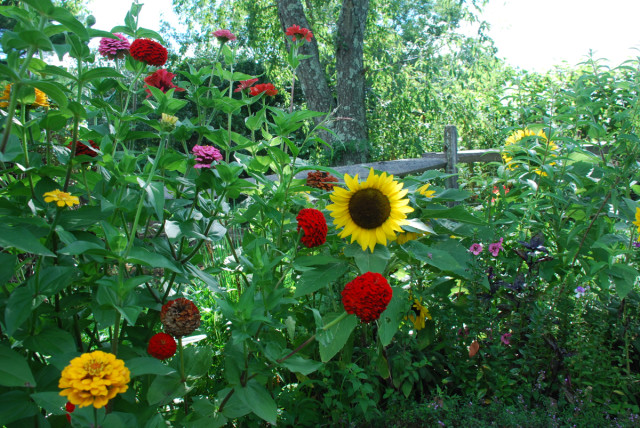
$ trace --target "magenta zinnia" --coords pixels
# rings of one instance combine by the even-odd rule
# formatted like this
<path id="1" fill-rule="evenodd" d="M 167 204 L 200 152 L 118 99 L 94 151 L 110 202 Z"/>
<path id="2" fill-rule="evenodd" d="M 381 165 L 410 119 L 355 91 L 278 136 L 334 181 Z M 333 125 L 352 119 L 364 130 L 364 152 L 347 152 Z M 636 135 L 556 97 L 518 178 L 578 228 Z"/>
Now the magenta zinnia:
<path id="1" fill-rule="evenodd" d="M 212 33 L 218 40 L 219 42 L 223 44 L 227 42 L 236 40 L 236 36 L 228 30 L 226 29 L 220 29 L 222 30 L 217 30 Z"/>
<path id="2" fill-rule="evenodd" d="M 380 273 L 367 272 L 348 283 L 342 292 L 342 303 L 347 313 L 354 314 L 364 323 L 368 323 L 379 318 L 381 314 L 387 307 L 392 297 L 392 290 L 385 278 Z"/>
<path id="3" fill-rule="evenodd" d="M 304 208 L 300 211 L 296 218 L 298 225 L 297 230 L 303 229 L 303 233 L 301 240 L 306 247 L 311 248 L 319 246 L 325 243 L 328 230 L 325 217 L 320 210 Z"/>
<path id="4" fill-rule="evenodd" d="M 99 45 L 98 50 L 101 55 L 111 60 L 118 58 L 119 59 L 123 59 L 128 52 L 130 48 L 130 43 L 125 37 L 125 36 L 119 33 L 114 34 L 118 39 L 106 37 L 102 38 Z"/>
<path id="5" fill-rule="evenodd" d="M 184 88 L 180 88 L 173 84 L 172 80 L 176 75 L 170 72 L 165 69 L 159 69 L 145 78 L 144 81 L 148 86 L 152 86 L 157 88 L 166 93 L 168 90 L 173 89 L 177 92 L 181 92 L 186 90 Z M 144 90 L 148 93 L 147 98 L 151 95 L 151 91 L 147 88 Z"/>
<path id="6" fill-rule="evenodd" d="M 159 43 L 152 40 L 142 38 L 144 39 L 136 39 L 130 46 L 129 50 L 132 57 L 137 60 L 153 66 L 162 66 L 167 62 L 168 56 L 167 49 Z"/>
<path id="7" fill-rule="evenodd" d="M 196 163 L 193 168 L 210 168 L 214 161 L 218 161 L 222 160 L 222 156 L 219 150 L 212 146 L 205 146 L 195 145 L 192 150 L 196 158 Z"/>

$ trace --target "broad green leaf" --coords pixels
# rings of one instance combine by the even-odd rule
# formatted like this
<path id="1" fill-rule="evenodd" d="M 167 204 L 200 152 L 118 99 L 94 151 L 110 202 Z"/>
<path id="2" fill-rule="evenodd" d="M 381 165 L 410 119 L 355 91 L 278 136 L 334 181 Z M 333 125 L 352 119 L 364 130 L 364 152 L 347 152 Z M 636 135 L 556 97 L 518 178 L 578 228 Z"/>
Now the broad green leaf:
<path id="1" fill-rule="evenodd" d="M 0 395 L 0 422 L 5 426 L 13 422 L 28 418 L 32 418 L 38 411 L 37 406 L 31 401 L 26 391 L 10 391 Z M 22 421 L 28 423 L 33 423 L 33 418 L 29 421 Z M 3 371 L 0 368 L 0 373 Z M 1 379 L 0 380 L 0 384 L 2 384 Z"/>
<path id="2" fill-rule="evenodd" d="M 632 289 L 640 274 L 636 269 L 628 265 L 618 264 L 614 264 L 608 271 L 609 274 L 616 286 L 616 291 L 620 298 L 625 298 Z"/>
<path id="3" fill-rule="evenodd" d="M 319 345 L 320 354 L 322 362 L 327 362 L 343 348 L 352 332 L 359 321 L 355 315 L 351 314 L 337 324 L 326 330 L 320 330 L 317 334 Z M 333 314 L 325 317 L 324 324 L 327 324 L 341 314 Z"/>
<path id="4" fill-rule="evenodd" d="M 43 300 L 34 298 L 34 292 L 27 287 L 19 287 L 12 291 L 5 309 L 5 318 L 6 334 L 12 336 L 24 323 L 28 319 L 32 313 L 40 304 Z"/>
<path id="5" fill-rule="evenodd" d="M 194 346 L 189 346 L 184 348 L 185 374 L 188 380 L 192 380 L 197 379 L 205 375 L 208 371 L 212 364 L 213 351 L 210 347 Z M 172 364 L 176 369 L 179 363 L 179 359 L 172 360 Z"/>
<path id="6" fill-rule="evenodd" d="M 57 415 L 61 415 L 66 414 L 66 410 L 64 408 L 68 398 L 59 395 L 59 392 L 42 392 L 32 393 L 30 396 L 40 407 L 44 409 L 49 413 Z"/>
<path id="7" fill-rule="evenodd" d="M 258 383 L 256 379 L 251 379 L 246 385 L 245 387 L 236 387 L 236 393 L 245 406 L 249 407 L 255 414 L 264 420 L 274 425 L 276 424 L 277 414 L 277 405 L 265 387 Z"/>
<path id="8" fill-rule="evenodd" d="M 457 242 L 451 241 L 428 246 L 418 241 L 409 241 L 401 247 L 412 257 L 428 264 L 442 271 L 452 273 L 464 278 L 470 278 L 470 273 L 468 267 L 469 256 L 468 251 Z"/>
<path id="9" fill-rule="evenodd" d="M 482 220 L 468 213 L 462 204 L 457 206 L 450 208 L 441 208 L 435 209 L 432 207 L 429 209 L 423 209 L 421 218 L 423 219 L 427 218 L 448 219 L 456 220 L 461 222 L 478 225 L 486 224 Z"/>
<path id="10" fill-rule="evenodd" d="M 323 363 L 309 359 L 303 357 L 299 355 L 295 355 L 282 362 L 281 364 L 288 369 L 293 372 L 297 372 L 302 374 L 306 376 L 315 371 L 322 366 Z"/>
<path id="11" fill-rule="evenodd" d="M 150 374 L 164 376 L 176 372 L 175 370 L 159 360 L 155 358 L 147 357 L 139 357 L 124 361 L 131 373 L 131 377 L 133 377 Z"/>
<path id="12" fill-rule="evenodd" d="M 63 86 L 57 83 L 47 81 L 35 80 L 25 80 L 24 82 L 30 86 L 37 88 L 42 91 L 50 98 L 57 103 L 60 107 L 64 107 L 68 106 L 69 102 L 67 96 L 63 90 Z"/>
<path id="13" fill-rule="evenodd" d="M 175 262 L 169 260 L 165 257 L 158 253 L 149 251 L 145 248 L 136 246 L 131 249 L 127 262 L 132 263 L 137 263 L 154 268 L 164 268 L 180 274 L 181 270 L 173 263 Z"/>
<path id="14" fill-rule="evenodd" d="M 0 366 L 0 385 L 10 387 L 35 387 L 36 383 L 25 357 L 6 346 L 0 344 L 0 360 L 2 363 Z"/>
<path id="15" fill-rule="evenodd" d="M 376 245 L 372 254 L 370 251 L 362 251 L 362 248 L 357 244 L 353 244 L 344 248 L 344 254 L 349 257 L 353 257 L 361 274 L 368 272 L 373 272 L 382 274 L 385 271 L 387 263 L 391 256 L 391 254 L 387 246 Z"/>
<path id="16" fill-rule="evenodd" d="M 319 290 L 336 280 L 346 273 L 348 268 L 346 264 L 342 262 L 338 263 L 332 263 L 304 272 L 296 283 L 296 289 L 293 298 L 302 296 Z"/>
<path id="17" fill-rule="evenodd" d="M 77 255 L 92 251 L 93 250 L 97 250 L 98 253 L 105 251 L 105 247 L 95 242 L 92 242 L 79 240 L 71 243 L 58 251 L 59 254 L 72 255 Z"/>
<path id="18" fill-rule="evenodd" d="M 68 10 L 63 7 L 55 7 L 52 12 L 48 14 L 50 18 L 58 22 L 64 26 L 72 33 L 78 36 L 82 41 L 88 41 L 89 37 L 87 30 L 84 24 L 77 20 Z"/>
<path id="19" fill-rule="evenodd" d="M 0 223 L 0 246 L 4 247 L 15 248 L 30 253 L 38 255 L 50 256 L 54 257 L 56 255 L 41 244 L 39 240 L 30 232 L 24 228 L 16 228 Z"/>
<path id="20" fill-rule="evenodd" d="M 159 405 L 168 403 L 171 399 L 181 397 L 187 392 L 187 389 L 184 382 L 182 382 L 179 373 L 174 372 L 166 375 L 156 377 L 149 388 L 147 395 L 147 400 L 150 405 Z"/>
<path id="21" fill-rule="evenodd" d="M 80 76 L 80 80 L 86 82 L 96 79 L 109 78 L 122 78 L 123 76 L 113 68 L 109 67 L 98 67 L 89 70 L 85 72 Z"/>
<path id="22" fill-rule="evenodd" d="M 14 270 L 18 259 L 16 255 L 5 253 L 0 253 L 0 284 L 3 284 L 7 282 L 12 278 L 14 274 Z"/>
<path id="23" fill-rule="evenodd" d="M 231 388 L 223 388 L 218 394 L 218 401 L 221 402 L 225 399 L 230 392 L 231 394 L 222 412 L 225 417 L 231 419 L 235 419 L 239 418 L 248 414 L 252 411 L 250 407 L 244 404 L 243 400 L 235 393 L 235 389 L 232 393 Z"/>
<path id="24" fill-rule="evenodd" d="M 408 297 L 406 291 L 399 287 L 392 287 L 393 292 L 391 301 L 389 303 L 386 309 L 381 315 L 378 321 L 378 335 L 382 346 L 386 346 L 390 344 L 394 335 L 398 329 L 402 319 L 406 312 Z"/>
<path id="25" fill-rule="evenodd" d="M 66 288 L 73 283 L 74 279 L 79 273 L 76 268 L 69 266 L 48 266 L 45 268 L 41 268 L 40 275 L 31 277 L 28 282 L 29 288 L 35 296 L 36 294 L 47 296 L 51 296 Z"/>
<path id="26" fill-rule="evenodd" d="M 47 356 L 67 353 L 75 350 L 76 348 L 75 341 L 70 333 L 53 326 L 50 326 L 43 329 L 41 332 L 34 336 L 30 336 L 24 340 L 24 346 L 28 349 L 37 352 L 42 355 Z"/>

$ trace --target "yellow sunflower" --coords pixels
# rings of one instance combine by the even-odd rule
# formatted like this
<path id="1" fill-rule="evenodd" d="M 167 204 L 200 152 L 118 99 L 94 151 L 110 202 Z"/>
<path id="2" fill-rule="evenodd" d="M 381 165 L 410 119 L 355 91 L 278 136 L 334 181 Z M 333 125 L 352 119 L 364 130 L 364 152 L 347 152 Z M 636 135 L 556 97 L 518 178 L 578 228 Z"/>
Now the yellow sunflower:
<path id="1" fill-rule="evenodd" d="M 333 223 L 339 228 L 345 228 L 340 232 L 339 237 L 344 238 L 351 235 L 351 243 L 357 241 L 364 251 L 367 247 L 372 251 L 377 243 L 387 246 L 387 240 L 393 240 L 398 232 L 402 232 L 401 226 L 408 223 L 405 216 L 414 210 L 408 204 L 410 199 L 404 198 L 408 191 L 407 189 L 402 190 L 403 184 L 393 179 L 393 175 L 382 174 L 377 176 L 371 168 L 368 179 L 360 184 L 357 173 L 353 178 L 345 173 L 344 178 L 347 189 L 335 187 L 330 197 L 333 204 L 326 206 L 334 219 Z"/>
<path id="2" fill-rule="evenodd" d="M 418 299 L 414 299 L 414 301 L 411 307 L 412 313 L 408 315 L 408 319 L 413 323 L 415 329 L 418 330 L 425 328 L 426 323 L 426 319 L 432 320 L 432 317 L 427 308 L 421 304 L 421 303 Z"/>
<path id="3" fill-rule="evenodd" d="M 511 156 L 507 147 L 516 144 L 523 139 L 527 137 L 537 136 L 543 139 L 549 146 L 549 150 L 557 150 L 558 147 L 552 142 L 547 142 L 547 137 L 545 133 L 542 129 L 536 132 L 527 128 L 522 130 L 518 130 L 514 132 L 506 139 L 505 144 L 505 148 L 506 150 L 502 153 L 502 157 L 506 165 L 509 170 L 513 170 L 517 165 L 512 164 L 513 157 Z"/>
<path id="4" fill-rule="evenodd" d="M 638 227 L 638 231 L 640 234 L 640 208 L 636 207 L 635 217 L 635 221 L 631 223 L 635 225 Z"/>
<path id="5" fill-rule="evenodd" d="M 412 240 L 416 240 L 428 234 L 426 233 L 408 232 L 401 232 L 403 233 L 398 233 L 396 237 L 397 243 L 401 245 L 407 242 Z"/>
<path id="6" fill-rule="evenodd" d="M 428 190 L 430 184 L 426 183 L 428 184 L 426 184 L 422 186 L 417 189 L 418 193 L 428 198 L 433 198 L 436 192 L 432 190 Z"/>

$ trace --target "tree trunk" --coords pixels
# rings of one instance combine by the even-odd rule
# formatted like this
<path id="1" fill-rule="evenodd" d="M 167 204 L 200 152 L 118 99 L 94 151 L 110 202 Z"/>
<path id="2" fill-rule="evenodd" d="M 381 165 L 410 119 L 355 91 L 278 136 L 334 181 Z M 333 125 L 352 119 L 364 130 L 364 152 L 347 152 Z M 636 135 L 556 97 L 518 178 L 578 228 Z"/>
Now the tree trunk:
<path id="1" fill-rule="evenodd" d="M 343 0 L 338 23 L 336 39 L 337 97 L 337 111 L 333 121 L 326 126 L 336 133 L 337 138 L 326 132 L 321 137 L 334 148 L 334 163 L 341 164 L 365 162 L 368 158 L 368 151 L 365 97 L 365 77 L 363 61 L 363 53 L 364 35 L 369 4 L 369 0 Z M 299 53 L 311 55 L 310 58 L 302 61 L 297 70 L 297 76 L 307 101 L 307 107 L 313 111 L 330 112 L 334 105 L 333 96 L 328 86 L 324 69 L 320 62 L 316 40 L 312 39 L 312 43 L 305 43 Z M 296 25 L 313 30 L 309 25 L 300 0 L 277 0 L 278 14 L 283 31 L 292 25 Z"/>
<path id="2" fill-rule="evenodd" d="M 345 148 L 339 163 L 344 164 L 367 162 L 369 152 L 365 100 L 365 75 L 363 55 L 364 36 L 369 4 L 369 0 L 343 0 L 338 24 L 336 41 L 337 103 L 336 122 L 333 128 L 340 140 L 340 145 Z M 337 144 L 334 144 L 334 150 L 338 149 Z"/>
<path id="3" fill-rule="evenodd" d="M 324 69 L 320 63 L 317 43 L 315 39 L 312 39 L 311 43 L 305 43 L 298 53 L 312 56 L 308 59 L 302 60 L 297 69 L 297 77 L 307 102 L 307 106 L 310 110 L 330 113 L 333 107 L 333 98 L 327 83 Z M 307 20 L 300 0 L 277 0 L 278 14 L 284 33 L 288 27 L 295 25 L 312 30 Z M 292 42 L 287 37 L 289 45 Z"/>

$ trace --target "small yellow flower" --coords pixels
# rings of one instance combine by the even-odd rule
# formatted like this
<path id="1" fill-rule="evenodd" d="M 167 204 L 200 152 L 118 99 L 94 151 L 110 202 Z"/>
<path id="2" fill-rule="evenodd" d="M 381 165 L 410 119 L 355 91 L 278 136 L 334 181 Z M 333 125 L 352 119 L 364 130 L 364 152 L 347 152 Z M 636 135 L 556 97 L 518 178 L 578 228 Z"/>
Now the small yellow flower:
<path id="1" fill-rule="evenodd" d="M 425 328 L 426 323 L 426 319 L 432 320 L 432 317 L 427 308 L 421 304 L 421 303 L 418 299 L 414 299 L 414 301 L 411 307 L 412 313 L 408 315 L 408 319 L 413 323 L 415 329 L 418 330 Z"/>
<path id="2" fill-rule="evenodd" d="M 428 184 L 426 184 L 422 186 L 417 189 L 418 193 L 428 198 L 433 198 L 436 192 L 432 190 L 428 190 L 430 184 L 426 183 Z"/>
<path id="3" fill-rule="evenodd" d="M 169 115 L 165 113 L 162 113 L 160 121 L 161 126 L 165 129 L 167 130 L 171 130 L 175 128 L 175 124 L 177 123 L 178 119 L 176 116 Z"/>
<path id="4" fill-rule="evenodd" d="M 92 405 L 96 408 L 104 407 L 110 399 L 114 398 L 119 393 L 123 393 L 127 390 L 130 379 L 130 371 L 124 366 L 124 361 L 116 359 L 115 355 L 99 351 L 85 353 L 71 360 L 70 364 L 63 370 L 59 382 L 59 386 L 62 390 L 59 394 L 67 397 L 68 401 L 80 407 Z"/>
<path id="5" fill-rule="evenodd" d="M 70 207 L 75 205 L 79 205 L 79 199 L 77 196 L 73 196 L 69 193 L 61 191 L 57 189 L 56 190 L 49 192 L 44 193 L 44 201 L 48 203 L 55 201 L 59 207 L 63 207 L 66 205 Z"/>
<path id="6" fill-rule="evenodd" d="M 635 225 L 638 227 L 638 231 L 640 234 L 640 208 L 636 207 L 635 220 L 635 221 L 631 223 Z"/>

